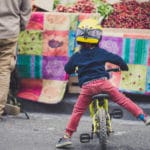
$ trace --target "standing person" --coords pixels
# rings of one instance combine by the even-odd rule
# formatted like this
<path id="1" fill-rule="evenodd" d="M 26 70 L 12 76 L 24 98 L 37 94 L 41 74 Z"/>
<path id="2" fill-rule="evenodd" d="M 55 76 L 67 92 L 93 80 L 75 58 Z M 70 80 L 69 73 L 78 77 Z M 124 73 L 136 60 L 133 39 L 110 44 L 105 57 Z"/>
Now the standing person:
<path id="1" fill-rule="evenodd" d="M 68 123 L 63 137 L 61 138 L 60 139 L 56 145 L 57 148 L 61 148 L 72 144 L 71 140 L 72 134 L 76 131 L 81 117 L 88 107 L 92 100 L 92 96 L 100 93 L 104 93 L 109 94 L 109 95 L 114 102 L 120 105 L 132 114 L 137 118 L 143 121 L 146 125 L 150 125 L 150 117 L 146 115 L 140 107 L 139 107 L 132 101 L 120 92 L 117 88 L 112 85 L 108 79 L 109 79 L 109 73 L 105 70 L 105 66 L 106 62 L 109 62 L 119 66 L 121 70 L 128 70 L 128 67 L 124 60 L 119 56 L 115 54 L 108 52 L 105 50 L 98 47 L 98 44 L 101 39 L 102 35 L 102 29 L 98 22 L 99 21 L 97 21 L 93 19 L 84 19 L 79 25 L 76 32 L 76 40 L 81 46 L 81 48 L 79 52 L 77 52 L 73 55 L 65 66 L 65 70 L 69 75 L 75 72 L 77 66 L 78 68 L 78 74 L 79 84 L 81 88 L 81 91 L 79 96 L 74 106 L 74 108 L 72 114 Z"/>
<path id="2" fill-rule="evenodd" d="M 16 51 L 18 36 L 20 32 L 20 31 L 25 30 L 27 24 L 31 14 L 31 0 L 0 0 L 0 118 L 2 118 L 2 113 L 3 115 L 4 110 L 7 100 L 8 90 L 9 92 L 10 77 L 11 73 L 15 66 L 16 62 Z"/>

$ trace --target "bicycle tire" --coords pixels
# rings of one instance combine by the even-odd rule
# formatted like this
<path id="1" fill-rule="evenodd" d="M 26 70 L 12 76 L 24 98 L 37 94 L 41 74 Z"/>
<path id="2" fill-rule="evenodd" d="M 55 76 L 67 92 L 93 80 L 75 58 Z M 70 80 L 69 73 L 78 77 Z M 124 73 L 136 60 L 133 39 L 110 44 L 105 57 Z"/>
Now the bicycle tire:
<path id="1" fill-rule="evenodd" d="M 99 143 L 102 150 L 106 150 L 107 148 L 107 137 L 108 137 L 107 133 L 106 118 L 106 114 L 104 109 L 103 108 L 99 108 L 98 112 L 97 116 L 98 114 L 97 118 L 98 116 L 99 126 L 99 131 L 98 129 L 99 134 L 98 132 Z"/>

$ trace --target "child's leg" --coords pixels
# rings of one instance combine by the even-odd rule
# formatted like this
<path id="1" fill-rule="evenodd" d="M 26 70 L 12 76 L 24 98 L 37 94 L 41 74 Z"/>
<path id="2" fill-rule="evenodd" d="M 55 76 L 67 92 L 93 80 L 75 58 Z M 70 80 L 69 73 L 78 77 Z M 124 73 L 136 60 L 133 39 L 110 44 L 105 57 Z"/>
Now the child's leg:
<path id="1" fill-rule="evenodd" d="M 60 148 L 68 146 L 72 144 L 71 139 L 71 137 L 74 131 L 76 131 L 77 128 L 81 117 L 85 111 L 88 107 L 92 100 L 92 96 L 91 92 L 92 94 L 91 87 L 89 86 L 83 86 L 80 94 L 75 105 L 74 104 L 74 108 L 71 116 L 66 128 L 65 135 L 61 138 L 59 140 L 57 144 L 56 145 L 57 148 Z"/>
<path id="2" fill-rule="evenodd" d="M 66 128 L 65 135 L 61 138 L 59 140 L 57 144 L 56 145 L 57 149 L 58 148 L 66 147 L 72 144 L 71 139 L 71 137 L 74 131 L 76 131 L 77 128 L 81 117 L 89 105 L 92 99 L 91 96 L 90 96 L 87 94 L 91 92 L 87 89 L 84 89 L 84 91 L 82 87 L 81 93 L 78 98 L 76 103 L 75 103 L 73 111 L 69 121 Z"/>
<path id="3" fill-rule="evenodd" d="M 141 114 L 144 114 L 143 110 L 130 99 L 125 96 L 125 95 L 120 92 L 119 91 L 116 87 L 112 86 L 110 82 L 106 80 L 104 86 L 105 92 L 107 92 L 110 96 L 114 102 L 115 102 L 123 107 L 136 117 L 137 117 Z"/>
<path id="4" fill-rule="evenodd" d="M 68 123 L 66 129 L 66 134 L 67 134 L 71 137 L 74 131 L 76 131 L 77 128 L 81 117 L 88 107 L 91 102 L 91 97 L 88 95 L 82 94 L 82 91 L 78 98 L 76 103 L 75 103 L 73 111 Z"/>

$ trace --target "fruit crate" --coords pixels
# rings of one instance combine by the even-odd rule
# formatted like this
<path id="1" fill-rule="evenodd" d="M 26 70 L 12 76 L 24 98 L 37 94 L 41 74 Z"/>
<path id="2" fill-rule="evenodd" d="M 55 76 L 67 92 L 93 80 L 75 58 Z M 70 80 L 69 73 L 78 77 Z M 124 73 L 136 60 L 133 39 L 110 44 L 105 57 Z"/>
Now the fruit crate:
<path id="1" fill-rule="evenodd" d="M 77 94 L 75 93 L 80 93 L 81 88 L 80 87 L 78 84 L 78 77 L 76 76 L 71 76 L 69 77 L 68 86 L 68 93 L 72 93 Z"/>

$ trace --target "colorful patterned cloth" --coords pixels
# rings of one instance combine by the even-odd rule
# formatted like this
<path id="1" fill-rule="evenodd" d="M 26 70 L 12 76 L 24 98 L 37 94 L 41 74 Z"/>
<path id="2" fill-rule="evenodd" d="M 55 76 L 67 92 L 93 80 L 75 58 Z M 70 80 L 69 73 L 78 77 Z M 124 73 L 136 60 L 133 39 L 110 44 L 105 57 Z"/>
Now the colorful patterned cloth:
<path id="1" fill-rule="evenodd" d="M 121 77 L 122 75 L 121 80 L 120 87 L 121 89 L 129 92 L 144 93 L 146 90 L 146 81 L 147 67 L 143 65 L 138 65 L 131 64 L 127 65 L 129 66 L 129 71 L 122 72 Z"/>
<path id="2" fill-rule="evenodd" d="M 26 31 L 21 32 L 18 43 L 18 57 L 17 64 L 19 76 L 21 79 L 21 86 L 18 93 L 18 97 L 34 101 L 46 103 L 57 103 L 61 101 L 65 92 L 68 78 L 64 70 L 64 66 L 68 60 L 68 39 L 70 24 L 70 18 L 68 14 L 64 15 L 57 13 L 48 13 L 36 12 L 32 14 L 32 15 Z"/>
<path id="3" fill-rule="evenodd" d="M 68 76 L 64 70 L 64 66 L 68 60 L 71 55 L 78 49 L 78 45 L 75 41 L 75 32 L 78 24 L 82 20 L 89 17 L 98 19 L 100 17 L 99 14 L 79 14 L 48 12 L 33 12 L 29 23 L 25 32 L 21 32 L 18 43 L 18 57 L 17 62 L 18 72 L 21 79 L 21 86 L 18 93 L 18 97 L 29 100 L 39 102 L 45 103 L 52 104 L 60 102 L 63 98 L 66 88 L 68 80 Z M 149 38 L 140 38 L 129 35 L 114 37 L 113 35 L 109 36 L 104 34 L 102 40 L 99 44 L 100 47 L 104 48 L 113 53 L 117 54 L 123 58 L 129 65 L 129 72 L 112 73 L 112 78 L 110 79 L 113 84 L 121 89 L 121 90 L 135 93 L 150 94 L 150 42 Z M 111 64 L 107 64 L 107 68 L 115 67 Z"/>

